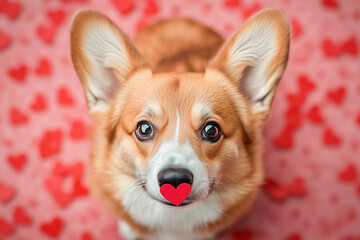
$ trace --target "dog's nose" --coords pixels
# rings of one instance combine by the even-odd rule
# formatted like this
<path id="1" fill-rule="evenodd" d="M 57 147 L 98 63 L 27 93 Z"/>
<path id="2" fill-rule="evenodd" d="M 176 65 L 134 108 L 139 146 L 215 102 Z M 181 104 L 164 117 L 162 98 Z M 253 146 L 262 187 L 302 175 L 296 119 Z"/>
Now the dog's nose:
<path id="1" fill-rule="evenodd" d="M 185 169 L 169 168 L 162 170 L 158 175 L 158 182 L 160 186 L 161 186 L 166 183 L 171 185 L 175 188 L 182 183 L 187 183 L 191 185 L 192 185 L 193 179 L 193 174 L 189 171 Z"/>

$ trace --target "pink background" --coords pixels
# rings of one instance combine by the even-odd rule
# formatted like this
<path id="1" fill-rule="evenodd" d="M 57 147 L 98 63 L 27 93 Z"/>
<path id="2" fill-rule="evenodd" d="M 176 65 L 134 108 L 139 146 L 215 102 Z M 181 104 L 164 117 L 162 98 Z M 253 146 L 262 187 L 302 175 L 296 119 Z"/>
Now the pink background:
<path id="1" fill-rule="evenodd" d="M 273 105 L 273 110 L 264 130 L 266 149 L 265 155 L 267 182 L 251 212 L 231 229 L 222 235 L 220 239 L 297 240 L 304 239 L 349 240 L 360 239 L 360 60 L 359 56 L 360 24 L 360 0 L 259 0 L 255 1 L 218 0 L 214 1 L 196 0 L 166 0 L 160 1 L 136 0 L 0 0 L 0 238 L 9 239 L 118 239 L 115 219 L 101 207 L 97 201 L 87 193 L 86 162 L 89 156 L 89 142 L 85 128 L 91 124 L 81 86 L 71 64 L 69 45 L 69 28 L 72 16 L 76 10 L 87 8 L 97 9 L 110 17 L 132 38 L 138 29 L 147 24 L 165 18 L 179 16 L 192 18 L 210 26 L 226 37 L 250 15 L 259 9 L 270 7 L 280 7 L 285 10 L 291 20 L 293 29 L 288 67 L 280 85 Z"/>

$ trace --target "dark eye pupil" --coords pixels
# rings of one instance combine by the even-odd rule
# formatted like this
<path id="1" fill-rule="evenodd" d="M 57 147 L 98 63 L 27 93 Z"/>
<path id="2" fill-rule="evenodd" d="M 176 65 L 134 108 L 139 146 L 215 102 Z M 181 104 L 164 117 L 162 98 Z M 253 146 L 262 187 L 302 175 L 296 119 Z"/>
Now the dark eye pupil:
<path id="1" fill-rule="evenodd" d="M 212 137 L 216 136 L 217 134 L 217 128 L 215 126 L 211 125 L 207 125 L 205 128 L 205 132 L 207 136 Z"/>
<path id="2" fill-rule="evenodd" d="M 151 132 L 151 127 L 147 124 L 144 124 L 140 125 L 140 133 L 145 136 L 149 135 Z"/>

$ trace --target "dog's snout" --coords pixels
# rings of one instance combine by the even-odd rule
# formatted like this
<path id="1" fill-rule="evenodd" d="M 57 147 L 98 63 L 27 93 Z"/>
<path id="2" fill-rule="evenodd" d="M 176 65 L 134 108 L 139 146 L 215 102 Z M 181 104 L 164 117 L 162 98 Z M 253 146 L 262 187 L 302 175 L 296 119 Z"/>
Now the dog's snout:
<path id="1" fill-rule="evenodd" d="M 193 174 L 189 171 L 185 169 L 169 168 L 167 168 L 163 170 L 158 174 L 158 182 L 160 186 L 161 186 L 166 183 L 172 185 L 175 189 L 179 185 L 183 183 L 187 183 L 191 185 L 192 185 L 193 179 Z"/>

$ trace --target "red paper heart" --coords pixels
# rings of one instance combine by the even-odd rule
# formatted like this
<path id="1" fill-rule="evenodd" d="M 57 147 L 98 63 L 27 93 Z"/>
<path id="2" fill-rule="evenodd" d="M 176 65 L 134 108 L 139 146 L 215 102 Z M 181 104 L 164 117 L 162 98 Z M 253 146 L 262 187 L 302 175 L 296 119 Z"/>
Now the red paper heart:
<path id="1" fill-rule="evenodd" d="M 16 108 L 12 108 L 10 111 L 10 122 L 14 125 L 24 124 L 24 123 L 28 122 L 28 118 L 27 115 L 26 115 Z"/>
<path id="2" fill-rule="evenodd" d="M 340 181 L 349 182 L 355 181 L 357 178 L 357 170 L 354 164 L 349 164 L 347 167 L 338 173 L 338 177 Z"/>
<path id="3" fill-rule="evenodd" d="M 244 230 L 236 231 L 232 234 L 233 240 L 252 240 L 254 235 L 253 231 L 249 229 L 242 229 Z"/>
<path id="4" fill-rule="evenodd" d="M 281 148 L 285 148 L 283 149 L 290 148 L 293 146 L 293 141 L 292 132 L 290 127 L 285 127 L 280 134 L 273 139 L 273 142 L 276 147 Z"/>
<path id="5" fill-rule="evenodd" d="M 302 240 L 302 237 L 297 233 L 293 233 L 295 234 L 292 234 L 286 237 L 284 240 Z"/>
<path id="6" fill-rule="evenodd" d="M 57 217 L 50 222 L 48 223 L 43 223 L 40 228 L 42 232 L 54 238 L 58 236 L 61 231 L 63 226 L 63 220 Z"/>
<path id="7" fill-rule="evenodd" d="M 339 146 L 337 145 L 341 144 L 341 139 L 334 133 L 332 129 L 328 128 L 327 127 L 324 131 L 323 136 L 323 140 L 326 145 L 331 146 Z"/>
<path id="8" fill-rule="evenodd" d="M 224 6 L 231 8 L 240 6 L 240 0 L 225 0 L 224 2 Z"/>
<path id="9" fill-rule="evenodd" d="M 72 124 L 70 133 L 70 137 L 77 140 L 84 139 L 87 137 L 87 129 L 85 124 L 81 121 L 74 121 Z"/>
<path id="10" fill-rule="evenodd" d="M 258 3 L 253 3 L 253 4 L 244 8 L 243 13 L 242 15 L 243 19 L 247 19 L 257 12 L 262 8 L 260 4 Z"/>
<path id="11" fill-rule="evenodd" d="M 332 8 L 337 8 L 338 6 L 338 4 L 336 0 L 322 0 L 322 4 L 327 7 Z"/>
<path id="12" fill-rule="evenodd" d="M 94 239 L 90 233 L 86 232 L 84 233 L 83 234 L 81 238 L 81 240 L 94 240 Z"/>
<path id="13" fill-rule="evenodd" d="M 36 30 L 38 35 L 45 43 L 50 44 L 53 42 L 55 35 L 56 30 L 54 26 L 50 25 L 52 26 L 39 25 Z"/>
<path id="14" fill-rule="evenodd" d="M 4 237 L 5 240 L 14 230 L 15 229 L 13 224 L 12 224 L 8 222 L 4 219 L 1 216 L 0 219 L 0 235 L 2 239 Z"/>
<path id="15" fill-rule="evenodd" d="M 88 189 L 80 182 L 82 181 L 76 180 L 75 180 L 73 185 L 73 189 L 72 193 L 74 197 L 76 197 L 87 196 L 88 194 Z"/>
<path id="16" fill-rule="evenodd" d="M 69 204 L 72 200 L 73 195 L 72 192 L 66 192 L 62 190 L 63 186 L 63 183 L 65 179 L 65 177 L 57 176 L 52 176 L 50 177 L 45 179 L 45 185 L 46 189 L 50 192 L 55 201 L 61 206 L 63 207 Z"/>
<path id="17" fill-rule="evenodd" d="M 163 184 L 160 188 L 160 193 L 169 201 L 175 205 L 178 206 L 187 198 L 191 191 L 191 187 L 190 185 L 186 183 L 181 183 L 183 184 L 178 185 L 176 189 L 171 185 L 169 184 Z"/>
<path id="18" fill-rule="evenodd" d="M 302 31 L 302 28 L 300 24 L 296 19 L 292 19 L 291 21 L 292 35 L 293 38 L 296 38 L 301 35 Z"/>
<path id="19" fill-rule="evenodd" d="M 159 8 L 157 4 L 154 0 L 147 0 L 146 6 L 145 6 L 144 10 L 144 14 L 149 16 L 152 15 L 156 14 L 159 10 Z"/>
<path id="20" fill-rule="evenodd" d="M 70 166 L 67 166 L 63 164 L 60 162 L 56 162 L 53 169 L 53 173 L 57 175 L 64 176 L 70 175 L 76 180 L 80 180 L 82 179 L 84 166 L 82 162 L 77 162 Z"/>
<path id="21" fill-rule="evenodd" d="M 45 158 L 58 153 L 59 152 L 61 148 L 62 136 L 62 131 L 60 130 L 55 130 L 51 131 L 49 130 L 45 132 L 40 141 L 40 154 L 42 158 Z"/>
<path id="22" fill-rule="evenodd" d="M 42 58 L 44 59 L 40 59 L 40 61 L 38 63 L 37 67 L 35 69 L 35 73 L 40 76 L 46 76 L 50 75 L 52 71 L 50 63 L 48 59 Z"/>
<path id="23" fill-rule="evenodd" d="M 310 120 L 314 123 L 323 123 L 324 121 L 324 120 L 320 112 L 320 110 L 319 106 L 315 105 L 311 107 L 307 115 Z"/>
<path id="24" fill-rule="evenodd" d="M 310 80 L 308 76 L 304 75 L 300 75 L 298 78 L 298 84 L 301 92 L 307 93 L 315 89 L 316 87 L 312 80 Z"/>
<path id="25" fill-rule="evenodd" d="M 27 156 L 24 154 L 20 154 L 18 155 L 14 155 L 8 156 L 8 161 L 9 163 L 15 170 L 20 171 L 22 170 L 24 166 L 27 161 Z"/>
<path id="26" fill-rule="evenodd" d="M 126 14 L 130 13 L 134 8 L 134 0 L 112 0 L 112 2 L 115 6 L 116 8 L 120 13 L 125 15 Z"/>
<path id="27" fill-rule="evenodd" d="M 69 106 L 74 104 L 74 100 L 67 89 L 68 88 L 62 87 L 58 89 L 58 101 L 60 105 Z"/>
<path id="28" fill-rule="evenodd" d="M 2 50 L 9 46 L 11 42 L 11 40 L 10 36 L 0 31 L 0 50 Z"/>
<path id="29" fill-rule="evenodd" d="M 287 187 L 289 193 L 293 194 L 291 195 L 302 196 L 307 194 L 307 190 L 304 184 L 304 180 L 300 177 L 296 177 Z"/>
<path id="30" fill-rule="evenodd" d="M 328 92 L 328 98 L 334 102 L 335 103 L 339 105 L 342 104 L 343 101 L 346 94 L 346 89 L 343 87 L 339 87 L 338 89 L 332 90 Z"/>
<path id="31" fill-rule="evenodd" d="M 358 54 L 357 40 L 355 38 L 351 38 L 347 40 L 343 45 L 343 50 L 350 54 L 354 56 L 357 56 Z"/>
<path id="32" fill-rule="evenodd" d="M 42 111 L 46 110 L 46 101 L 43 95 L 41 94 L 39 94 L 35 96 L 35 100 L 34 101 L 31 105 L 30 108 L 35 111 Z"/>
<path id="33" fill-rule="evenodd" d="M 0 183 L 0 200 L 2 203 L 6 203 L 7 202 L 14 196 L 15 192 L 14 188 L 11 187 L 1 182 Z"/>
<path id="34" fill-rule="evenodd" d="M 271 198 L 275 200 L 280 202 L 285 200 L 288 196 L 289 195 L 287 187 L 283 186 L 282 186 L 276 182 L 277 181 L 271 179 L 267 179 L 264 188 Z"/>
<path id="35" fill-rule="evenodd" d="M 0 3 L 0 12 L 1 12 L 8 16 L 9 18 L 14 19 L 18 16 L 21 10 L 22 6 L 20 3 L 16 2 L 10 2 L 6 0 L 1 0 Z"/>
<path id="36" fill-rule="evenodd" d="M 60 9 L 61 10 L 51 10 L 47 11 L 47 15 L 50 20 L 56 25 L 58 26 L 59 25 L 65 20 L 65 11 Z"/>
<path id="37" fill-rule="evenodd" d="M 19 66 L 14 68 L 9 69 L 8 73 L 13 79 L 19 82 L 23 82 L 25 80 L 27 73 L 27 67 L 23 64 Z"/>
<path id="38" fill-rule="evenodd" d="M 18 224 L 27 225 L 31 224 L 32 220 L 31 218 L 25 211 L 21 206 L 19 206 L 15 208 L 13 212 L 14 221 Z"/>
<path id="39" fill-rule="evenodd" d="M 287 100 L 290 106 L 290 107 L 295 108 L 301 108 L 304 103 L 306 99 L 306 93 L 302 91 L 303 92 L 295 93 L 297 94 L 291 93 L 290 92 L 287 96 Z"/>
<path id="40" fill-rule="evenodd" d="M 323 53 L 324 51 L 325 56 L 330 57 L 335 57 L 341 54 L 343 49 L 341 45 L 337 45 L 332 42 L 331 40 L 325 39 L 322 43 Z"/>
<path id="41" fill-rule="evenodd" d="M 289 108 L 285 113 L 286 118 L 288 125 L 288 127 L 292 129 L 296 129 L 300 127 L 302 124 L 302 117 L 298 108 Z"/>

